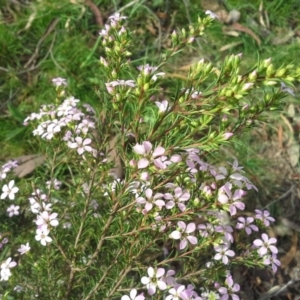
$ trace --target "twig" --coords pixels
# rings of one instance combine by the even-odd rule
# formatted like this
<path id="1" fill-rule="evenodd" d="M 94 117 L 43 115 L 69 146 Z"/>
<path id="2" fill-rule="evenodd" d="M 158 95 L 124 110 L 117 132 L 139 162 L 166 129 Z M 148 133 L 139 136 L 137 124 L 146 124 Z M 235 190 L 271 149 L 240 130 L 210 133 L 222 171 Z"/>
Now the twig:
<path id="1" fill-rule="evenodd" d="M 105 26 L 104 25 L 103 19 L 100 11 L 98 7 L 90 0 L 86 0 L 85 2 L 88 7 L 90 8 L 94 15 L 96 20 L 96 23 L 101 27 Z"/>
<path id="2" fill-rule="evenodd" d="M 88 300 L 89 299 L 93 296 L 95 292 L 97 292 L 104 280 L 106 279 L 109 272 L 112 268 L 117 262 L 119 256 L 123 250 L 122 247 L 121 247 L 116 255 L 115 261 L 110 263 L 112 264 L 107 268 L 98 282 L 94 287 L 84 299 L 84 300 Z M 127 269 L 123 271 L 123 273 L 127 271 L 128 267 Z"/>
<path id="3" fill-rule="evenodd" d="M 116 13 L 120 13 L 126 9 L 138 3 L 140 5 L 141 5 L 146 1 L 144 0 L 140 2 L 140 0 L 134 0 L 130 2 L 125 5 L 116 11 Z"/>
<path id="4" fill-rule="evenodd" d="M 278 198 L 274 200 L 268 204 L 264 207 L 262 208 L 265 209 L 270 206 L 281 200 L 285 198 L 294 190 L 295 186 L 296 185 L 292 185 L 288 191 L 287 191 L 282 195 Z"/>
<path id="5" fill-rule="evenodd" d="M 31 63 L 37 58 L 39 51 L 39 49 L 42 44 L 49 34 L 54 30 L 60 19 L 58 18 L 56 18 L 52 20 L 47 28 L 45 33 L 39 40 L 37 44 L 34 52 L 27 62 L 24 66 L 24 68 L 28 68 Z"/>
<path id="6" fill-rule="evenodd" d="M 291 280 L 286 284 L 282 286 L 278 286 L 271 288 L 268 292 L 261 296 L 260 297 L 258 300 L 267 300 L 274 296 L 277 296 L 284 291 L 290 286 L 296 283 L 300 282 L 300 279 L 296 279 L 298 280 Z"/>

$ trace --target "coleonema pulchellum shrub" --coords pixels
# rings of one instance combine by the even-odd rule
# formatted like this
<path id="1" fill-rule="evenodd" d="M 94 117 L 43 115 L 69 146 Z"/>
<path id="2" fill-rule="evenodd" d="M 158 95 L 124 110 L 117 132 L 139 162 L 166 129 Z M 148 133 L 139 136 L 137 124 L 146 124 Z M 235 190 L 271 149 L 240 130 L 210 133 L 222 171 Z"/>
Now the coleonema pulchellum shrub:
<path id="1" fill-rule="evenodd" d="M 280 265 L 277 255 L 276 239 L 267 235 L 267 227 L 275 221 L 267 210 L 245 211 L 244 199 L 249 190 L 257 190 L 236 160 L 219 166 L 213 166 L 208 161 L 208 153 L 217 151 L 255 124 L 264 120 L 264 113 L 280 108 L 281 100 L 292 91 L 290 86 L 300 78 L 300 70 L 291 64 L 275 69 L 270 59 L 260 61 L 249 72 L 240 73 L 241 54 L 228 56 L 219 69 L 202 59 L 191 66 L 186 80 L 179 81 L 176 87 L 166 87 L 163 82 L 167 77 L 162 68 L 204 33 L 204 29 L 214 22 L 213 14 L 200 18 L 195 26 L 172 32 L 171 45 L 162 55 L 156 67 L 146 64 L 135 66 L 129 59 L 133 34 L 126 26 L 126 17 L 116 14 L 108 18 L 108 23 L 101 32 L 103 54 L 99 66 L 103 72 L 103 85 L 95 90 L 95 97 L 99 97 L 98 105 L 92 106 L 84 103 L 69 94 L 67 80 L 59 77 L 52 80 L 57 96 L 50 105 L 43 105 L 39 112 L 27 116 L 24 125 L 33 127 L 33 138 L 39 140 L 39 151 L 45 158 L 45 163 L 35 171 L 34 177 L 18 179 L 13 174 L 19 162 L 11 160 L 3 165 L 1 171 L 1 202 L 0 247 L 1 275 L 0 289 L 3 299 L 120 299 L 125 300 L 162 299 L 169 300 L 240 299 L 240 286 L 232 275 L 234 269 L 243 267 L 270 268 L 275 272 Z"/>

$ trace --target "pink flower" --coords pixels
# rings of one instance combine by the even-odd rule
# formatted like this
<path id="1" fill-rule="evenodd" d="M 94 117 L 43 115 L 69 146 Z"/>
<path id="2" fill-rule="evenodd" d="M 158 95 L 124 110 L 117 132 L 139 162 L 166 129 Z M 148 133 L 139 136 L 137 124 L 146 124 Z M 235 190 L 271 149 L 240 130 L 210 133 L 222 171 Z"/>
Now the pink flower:
<path id="1" fill-rule="evenodd" d="M 231 257 L 233 257 L 235 255 L 234 251 L 230 250 L 228 250 L 228 246 L 224 245 L 214 246 L 215 251 L 218 252 L 214 257 L 215 260 L 222 260 L 223 264 L 228 264 L 229 261 L 228 256 Z"/>
<path id="2" fill-rule="evenodd" d="M 227 287 L 222 287 L 217 290 L 223 295 L 221 299 L 221 300 L 225 300 L 229 299 L 229 296 L 233 297 L 232 298 L 232 300 L 237 300 L 241 299 L 235 294 L 234 293 L 239 291 L 240 290 L 240 286 L 238 284 L 234 284 L 232 277 L 233 276 L 228 276 L 225 281 L 225 283 Z"/>
<path id="3" fill-rule="evenodd" d="M 272 267 L 273 272 L 275 273 L 277 271 L 277 267 L 281 265 L 281 262 L 277 259 L 277 255 L 276 254 L 272 254 L 272 256 L 266 256 L 264 259 L 263 263 L 266 265 L 271 265 Z"/>
<path id="4" fill-rule="evenodd" d="M 31 249 L 28 242 L 26 243 L 28 244 L 24 245 L 22 244 L 20 248 L 19 247 L 18 252 L 20 252 L 21 256 L 22 255 L 26 253 Z"/>
<path id="5" fill-rule="evenodd" d="M 148 166 L 150 162 L 149 159 L 155 159 L 154 162 L 156 165 L 156 160 L 155 158 L 160 156 L 164 154 L 165 153 L 165 149 L 163 147 L 159 146 L 155 148 L 153 152 L 152 151 L 152 145 L 149 141 L 145 141 L 141 144 L 136 144 L 133 148 L 134 152 L 138 154 L 138 155 L 142 155 L 145 157 L 141 159 L 140 159 L 137 164 L 138 165 L 138 169 L 142 169 L 147 167 Z"/>
<path id="6" fill-rule="evenodd" d="M 136 199 L 136 203 L 145 205 L 144 208 L 143 213 L 145 214 L 153 208 L 153 204 L 157 205 L 160 208 L 164 206 L 165 204 L 165 202 L 161 199 L 159 198 L 162 198 L 163 194 L 159 193 L 158 193 L 153 196 L 153 190 L 152 190 L 148 188 L 148 189 L 145 190 L 146 199 L 143 197 L 139 197 Z"/>
<path id="7" fill-rule="evenodd" d="M 9 212 L 9 217 L 13 217 L 15 215 L 19 215 L 19 212 L 20 206 L 10 205 L 10 206 L 7 210 L 8 214 Z"/>
<path id="8" fill-rule="evenodd" d="M 183 285 L 181 285 L 176 288 L 171 288 L 169 291 L 169 295 L 164 299 L 169 300 L 177 300 L 181 299 L 181 293 L 185 290 L 185 286 Z"/>
<path id="9" fill-rule="evenodd" d="M 273 238 L 269 238 L 267 234 L 263 233 L 262 236 L 262 240 L 258 239 L 254 240 L 253 244 L 260 249 L 258 249 L 259 256 L 264 256 L 268 251 L 269 249 L 272 253 L 276 254 L 278 253 L 278 249 L 273 244 L 277 243 L 277 239 Z"/>
<path id="10" fill-rule="evenodd" d="M 187 226 L 183 221 L 180 221 L 176 224 L 178 225 L 178 229 L 172 232 L 169 236 L 170 238 L 175 239 L 180 239 L 181 241 L 179 247 L 181 250 L 187 247 L 188 242 L 188 240 L 191 244 L 196 245 L 198 241 L 196 237 L 190 234 L 193 233 L 196 229 L 196 227 L 195 223 L 189 223 Z"/>
<path id="11" fill-rule="evenodd" d="M 58 220 L 57 219 L 58 214 L 56 213 L 49 214 L 49 212 L 48 211 L 44 211 L 37 216 L 37 219 L 35 223 L 40 227 L 38 228 L 47 228 L 49 224 L 54 227 L 58 226 L 59 224 Z"/>
<path id="12" fill-rule="evenodd" d="M 169 105 L 167 100 L 164 100 L 161 102 L 156 101 L 155 103 L 159 109 L 159 112 L 162 113 L 166 112 L 168 108 Z"/>
<path id="13" fill-rule="evenodd" d="M 231 132 L 227 132 L 223 134 L 223 137 L 226 141 L 227 140 L 233 136 L 233 133 Z"/>
<path id="14" fill-rule="evenodd" d="M 59 77 L 58 78 L 54 78 L 52 79 L 52 83 L 57 87 L 63 86 L 61 85 L 67 86 L 67 84 L 66 79 Z"/>
<path id="15" fill-rule="evenodd" d="M 239 217 L 238 220 L 239 221 L 236 226 L 237 229 L 243 229 L 243 227 L 248 235 L 250 235 L 252 233 L 252 229 L 253 231 L 257 231 L 259 230 L 257 226 L 253 224 L 251 224 L 254 220 L 254 218 L 252 217 L 247 217 L 246 219 L 243 217 Z"/>
<path id="16" fill-rule="evenodd" d="M 275 220 L 274 218 L 270 216 L 270 213 L 266 210 L 263 211 L 263 212 L 257 209 L 255 210 L 256 214 L 255 218 L 263 221 L 265 225 L 265 226 L 269 226 L 270 224 L 270 222 L 274 222 Z"/>

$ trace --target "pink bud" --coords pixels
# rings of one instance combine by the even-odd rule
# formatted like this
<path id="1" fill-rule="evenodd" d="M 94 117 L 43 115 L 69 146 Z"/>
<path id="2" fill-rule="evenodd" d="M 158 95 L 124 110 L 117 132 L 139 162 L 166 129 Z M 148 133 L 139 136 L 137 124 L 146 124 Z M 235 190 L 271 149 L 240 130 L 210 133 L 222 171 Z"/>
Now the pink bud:
<path id="1" fill-rule="evenodd" d="M 227 140 L 233 136 L 233 133 L 229 132 L 226 133 L 225 132 L 223 136 L 225 140 Z"/>

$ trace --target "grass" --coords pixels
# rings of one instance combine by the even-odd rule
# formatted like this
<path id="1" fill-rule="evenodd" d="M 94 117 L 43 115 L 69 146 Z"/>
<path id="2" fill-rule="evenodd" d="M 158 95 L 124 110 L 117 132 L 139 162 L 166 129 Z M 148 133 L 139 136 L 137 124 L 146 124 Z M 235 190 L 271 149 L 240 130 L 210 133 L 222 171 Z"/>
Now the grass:
<path id="1" fill-rule="evenodd" d="M 37 146 L 30 130 L 22 125 L 23 120 L 32 112 L 37 111 L 41 104 L 50 104 L 56 95 L 50 80 L 55 77 L 63 77 L 68 79 L 70 92 L 78 99 L 94 105 L 103 99 L 101 81 L 102 71 L 99 64 L 99 57 L 103 54 L 98 33 L 102 27 L 96 21 L 95 11 L 81 1 L 77 0 L 68 1 L 62 0 L 22 2 L 0 0 L 0 136 L 1 162 L 25 154 L 35 154 Z M 300 64 L 299 48 L 299 24 L 298 18 L 300 11 L 298 0 L 282 1 L 264 1 L 263 12 L 259 12 L 260 0 L 249 1 L 245 0 L 227 0 L 226 4 L 227 8 L 240 10 L 242 14 L 240 22 L 243 26 L 253 31 L 262 42 L 259 46 L 250 34 L 236 31 L 237 37 L 223 33 L 223 28 L 229 28 L 220 22 L 215 22 L 204 37 L 196 42 L 194 48 L 186 51 L 184 58 L 176 59 L 164 69 L 169 75 L 166 84 L 170 87 L 177 87 L 176 80 L 182 73 L 181 67 L 204 58 L 218 68 L 227 54 L 243 53 L 243 67 L 246 71 L 259 59 L 271 57 L 276 66 L 286 63 Z M 211 159 L 223 164 L 236 158 L 244 168 L 250 179 L 258 186 L 260 193 L 250 196 L 248 211 L 263 207 L 278 199 L 287 186 L 288 175 L 298 171 L 298 165 L 293 169 L 289 170 L 288 158 L 277 160 L 278 153 L 283 153 L 286 149 L 280 149 L 278 138 L 281 126 L 285 134 L 289 130 L 281 122 L 280 112 L 266 116 L 270 123 L 248 132 L 237 138 L 231 147 L 221 149 L 220 155 L 213 153 Z M 175 27 L 185 27 L 196 21 L 198 14 L 204 15 L 198 0 L 159 0 L 149 1 L 93 0 L 94 4 L 98 7 L 104 22 L 114 11 L 121 10 L 123 14 L 129 16 L 129 24 L 136 37 L 132 46 L 133 60 L 134 64 L 148 63 L 157 64 L 162 49 L 168 47 L 167 38 Z M 268 208 L 276 217 L 289 214 L 285 207 L 291 202 L 283 205 L 278 201 Z M 298 110 L 297 99 L 287 98 L 283 106 L 285 116 L 289 103 L 293 103 Z M 295 35 L 286 41 L 282 38 L 292 30 Z M 264 28 L 259 19 L 262 14 L 264 22 L 269 24 L 268 28 Z M 292 123 L 297 121 L 287 118 Z"/>
<path id="2" fill-rule="evenodd" d="M 1 96 L 0 137 L 1 161 L 19 155 L 32 153 L 35 148 L 28 129 L 22 129 L 22 118 L 35 111 L 43 104 L 53 101 L 54 91 L 51 85 L 51 79 L 58 76 L 68 78 L 71 93 L 84 102 L 95 103 L 102 100 L 94 94 L 101 91 L 100 80 L 102 74 L 98 61 L 102 53 L 99 43 L 98 33 L 101 27 L 96 21 L 95 12 L 81 1 L 35 1 L 25 4 L 21 1 L 7 2 L 2 0 L 0 19 L 0 88 Z M 241 24 L 254 32 L 261 40 L 261 46 L 248 34 L 237 32 L 238 36 L 234 37 L 223 33 L 223 24 L 217 21 L 197 43 L 193 50 L 187 53 L 184 61 L 175 61 L 171 71 L 176 73 L 179 68 L 203 57 L 218 67 L 227 54 L 243 52 L 245 70 L 259 58 L 264 59 L 271 56 L 276 66 L 280 66 L 283 62 L 299 64 L 300 58 L 298 54 L 299 40 L 297 31 L 299 27 L 298 18 L 300 11 L 298 0 L 284 1 L 263 1 L 262 13 L 258 10 L 262 1 L 231 0 L 226 2 L 227 10 L 236 9 L 241 12 Z M 134 59 L 138 65 L 146 54 L 147 62 L 157 61 L 162 48 L 168 47 L 166 39 L 175 27 L 185 27 L 196 20 L 199 14 L 204 15 L 198 0 L 175 1 L 160 0 L 152 1 L 106 1 L 94 0 L 93 2 L 98 8 L 104 22 L 114 11 L 121 10 L 123 14 L 129 16 L 129 25 L 135 31 L 136 39 L 132 47 Z M 235 154 L 251 173 L 263 175 L 265 166 L 261 164 L 260 158 L 255 156 L 255 147 L 259 145 L 259 141 L 253 141 L 250 134 L 242 138 L 237 145 Z M 294 37 L 278 45 L 274 44 L 274 39 L 292 30 L 294 31 Z M 270 27 L 264 29 L 260 18 Z M 227 51 L 219 51 L 224 45 L 228 45 Z M 208 3 L 219 5 L 217 1 Z M 171 85 L 176 78 L 169 81 Z"/>

